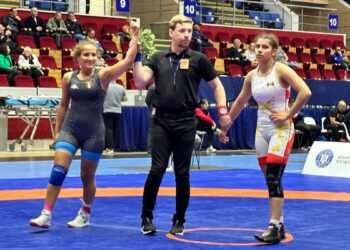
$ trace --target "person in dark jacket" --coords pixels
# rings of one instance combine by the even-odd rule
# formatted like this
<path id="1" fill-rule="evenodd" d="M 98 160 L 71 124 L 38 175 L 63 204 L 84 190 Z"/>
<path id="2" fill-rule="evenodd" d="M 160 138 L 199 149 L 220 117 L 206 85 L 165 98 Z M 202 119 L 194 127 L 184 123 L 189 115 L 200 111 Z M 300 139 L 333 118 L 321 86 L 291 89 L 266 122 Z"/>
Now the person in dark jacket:
<path id="1" fill-rule="evenodd" d="M 68 31 L 73 32 L 73 38 L 80 40 L 85 40 L 87 36 L 83 35 L 84 31 L 82 24 L 78 22 L 76 18 L 75 19 L 75 14 L 72 12 L 68 12 L 67 19 L 65 22 Z"/>
<path id="2" fill-rule="evenodd" d="M 193 42 L 196 50 L 201 52 L 202 51 L 202 47 L 213 47 L 213 43 L 210 39 L 206 37 L 200 29 L 200 24 L 196 23 L 193 25 L 192 40 Z"/>
<path id="3" fill-rule="evenodd" d="M 41 47 L 39 45 L 39 38 L 42 37 L 46 37 L 50 35 L 46 32 L 46 27 L 42 18 L 38 16 L 38 11 L 36 7 L 32 7 L 34 8 L 31 8 L 31 15 L 25 19 L 25 23 L 24 25 L 26 28 L 30 28 L 33 33 L 33 36 L 37 47 Z"/>

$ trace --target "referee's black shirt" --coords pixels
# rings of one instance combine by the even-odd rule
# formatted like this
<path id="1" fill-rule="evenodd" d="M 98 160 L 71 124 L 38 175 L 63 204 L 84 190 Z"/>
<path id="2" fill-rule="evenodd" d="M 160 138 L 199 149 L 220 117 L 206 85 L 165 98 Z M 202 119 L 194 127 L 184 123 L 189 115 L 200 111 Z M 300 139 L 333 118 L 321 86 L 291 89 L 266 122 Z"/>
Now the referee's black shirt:
<path id="1" fill-rule="evenodd" d="M 145 66 L 147 66 L 153 70 L 156 87 L 155 95 L 152 100 L 152 104 L 156 108 L 157 113 L 172 114 L 178 114 L 190 111 L 194 111 L 197 106 L 197 94 L 199 85 L 201 78 L 207 81 L 213 80 L 217 75 L 209 60 L 204 54 L 187 48 L 181 53 L 177 55 L 170 49 L 153 54 L 150 59 L 146 62 Z M 174 82 L 174 73 L 176 70 L 178 63 L 179 65 L 175 78 L 175 85 Z M 170 67 L 169 57 L 171 58 L 172 68 Z M 179 63 L 182 57 L 183 63 Z"/>

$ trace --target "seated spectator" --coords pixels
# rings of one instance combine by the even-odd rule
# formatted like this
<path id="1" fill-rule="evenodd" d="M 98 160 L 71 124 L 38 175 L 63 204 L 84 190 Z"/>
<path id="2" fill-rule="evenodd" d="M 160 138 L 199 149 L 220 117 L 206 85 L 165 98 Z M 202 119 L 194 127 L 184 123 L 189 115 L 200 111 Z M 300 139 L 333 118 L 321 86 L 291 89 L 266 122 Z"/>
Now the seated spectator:
<path id="1" fill-rule="evenodd" d="M 12 33 L 10 30 L 6 30 L 5 25 L 4 27 L 1 23 L 0 26 L 0 44 L 5 43 L 7 43 L 9 46 L 11 50 L 15 50 L 17 47 L 16 38 Z"/>
<path id="2" fill-rule="evenodd" d="M 329 111 L 328 117 L 325 119 L 324 124 L 324 128 L 332 131 L 331 140 L 333 141 L 337 141 L 341 140 L 342 136 L 339 135 L 339 131 L 343 128 L 344 117 L 344 113 L 346 106 L 346 105 L 345 101 L 341 100 L 341 102 L 340 100 L 335 108 L 331 108 Z"/>
<path id="3" fill-rule="evenodd" d="M 252 41 L 249 45 L 249 49 L 244 52 L 244 56 L 251 62 L 251 65 L 256 65 L 257 61 L 256 63 L 256 51 L 255 53 L 256 44 L 253 42 Z"/>
<path id="4" fill-rule="evenodd" d="M 106 67 L 106 65 L 105 61 L 102 56 L 103 54 L 103 49 L 99 48 L 97 52 L 96 68 L 96 69 L 100 69 Z"/>
<path id="5" fill-rule="evenodd" d="M 115 34 L 115 35 L 120 37 L 120 43 L 127 42 L 131 41 L 130 40 L 130 34 L 129 32 L 130 28 L 128 24 L 126 24 L 122 26 L 122 31 Z"/>
<path id="6" fill-rule="evenodd" d="M 14 7 L 10 9 L 10 14 L 6 16 L 3 17 L 2 22 L 2 26 L 3 24 L 6 28 L 7 29 L 11 31 L 11 32 L 14 36 L 21 35 L 33 35 L 33 33 L 29 31 L 21 31 L 21 30 L 23 27 L 21 20 L 21 18 L 17 15 L 18 11 L 17 8 Z"/>
<path id="7" fill-rule="evenodd" d="M 46 32 L 46 27 L 42 18 L 38 16 L 38 11 L 36 7 L 32 7 L 34 8 L 31 8 L 31 15 L 25 19 L 25 25 L 23 25 L 27 28 L 30 28 L 33 34 L 34 39 L 37 46 L 37 47 L 41 47 L 39 45 L 39 37 L 46 37 L 50 35 Z"/>
<path id="8" fill-rule="evenodd" d="M 311 148 L 311 146 L 316 139 L 321 135 L 321 127 L 314 125 L 305 123 L 304 120 L 305 115 L 301 112 L 296 113 L 293 118 L 294 128 L 303 132 L 301 147 L 302 149 L 307 150 Z M 289 103 L 289 107 L 293 106 L 294 100 L 290 100 Z"/>
<path id="9" fill-rule="evenodd" d="M 70 38 L 72 37 L 68 32 L 67 28 L 64 21 L 62 19 L 62 15 L 60 11 L 56 11 L 55 16 L 49 19 L 47 23 L 47 28 L 52 31 L 52 32 L 51 36 L 55 39 L 56 44 L 59 49 L 61 49 L 60 39 L 63 38 Z"/>
<path id="10" fill-rule="evenodd" d="M 77 21 L 73 12 L 68 12 L 67 19 L 65 23 L 68 30 L 68 31 L 73 32 L 73 38 L 80 40 L 85 40 L 87 36 L 83 35 L 84 31 L 82 24 Z"/>
<path id="11" fill-rule="evenodd" d="M 197 130 L 200 131 L 204 131 L 207 133 L 208 137 L 208 143 L 209 147 L 207 148 L 207 152 L 216 152 L 216 150 L 213 146 L 213 139 L 214 133 L 219 135 L 220 131 L 221 130 L 217 129 L 216 124 L 211 117 L 209 113 L 208 106 L 208 102 L 206 99 L 202 99 L 199 104 L 201 106 L 197 108 L 196 107 L 197 126 Z"/>
<path id="12" fill-rule="evenodd" d="M 288 59 L 289 59 L 287 55 L 282 48 L 279 48 L 277 53 L 276 60 L 278 62 L 280 62 L 287 65 L 292 68 L 298 68 L 299 66 L 297 62 L 292 61 L 288 61 Z"/>
<path id="13" fill-rule="evenodd" d="M 95 36 L 95 30 L 91 28 L 89 29 L 88 29 L 87 33 L 86 40 L 89 40 L 95 43 L 98 48 L 98 49 L 102 49 L 104 52 L 104 49 L 103 49 L 101 44 L 97 39 Z M 109 54 L 105 53 L 103 53 L 102 57 L 105 58 L 110 58 L 111 56 Z"/>
<path id="14" fill-rule="evenodd" d="M 202 52 L 202 47 L 213 47 L 213 43 L 210 39 L 206 37 L 200 29 L 200 24 L 198 23 L 194 23 L 193 27 L 192 36 L 192 40 L 195 46 L 195 49 L 198 51 Z"/>
<path id="15" fill-rule="evenodd" d="M 10 55 L 10 51 L 11 51 L 9 47 L 6 43 L 2 43 L 1 45 L 0 43 L 0 74 L 6 74 L 8 75 L 7 79 L 10 86 L 15 86 L 14 81 L 14 77 L 17 75 L 22 75 L 22 72 L 16 69 L 16 68 L 14 65 L 14 63 Z"/>
<path id="16" fill-rule="evenodd" d="M 339 64 L 341 69 L 349 70 L 349 62 L 347 56 L 343 56 L 343 53 L 340 47 L 336 47 L 336 51 L 335 52 L 331 57 L 330 63 L 333 64 Z"/>
<path id="17" fill-rule="evenodd" d="M 36 55 L 32 54 L 31 48 L 29 47 L 25 47 L 23 51 L 23 54 L 19 56 L 18 61 L 18 66 L 24 68 L 24 74 L 26 75 L 30 75 L 33 79 L 34 83 L 37 88 L 38 85 L 39 77 L 43 75 L 45 75 L 44 74 L 41 69 L 41 65 Z"/>
<path id="18" fill-rule="evenodd" d="M 227 57 L 232 58 L 233 58 L 233 64 L 237 64 L 242 66 L 251 65 L 251 63 L 242 53 L 241 44 L 242 46 L 240 39 L 235 39 L 234 42 L 234 47 L 229 48 L 227 51 Z"/>

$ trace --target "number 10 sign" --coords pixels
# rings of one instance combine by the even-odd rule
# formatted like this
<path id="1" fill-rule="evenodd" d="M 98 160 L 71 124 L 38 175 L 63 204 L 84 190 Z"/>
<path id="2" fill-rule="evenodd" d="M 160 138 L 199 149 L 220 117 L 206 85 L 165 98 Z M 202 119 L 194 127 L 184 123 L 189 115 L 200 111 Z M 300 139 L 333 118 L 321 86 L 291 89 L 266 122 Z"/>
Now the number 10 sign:
<path id="1" fill-rule="evenodd" d="M 195 18 L 196 16 L 196 2 L 194 1 L 185 1 L 184 4 L 184 16 L 190 17 L 191 18 Z"/>

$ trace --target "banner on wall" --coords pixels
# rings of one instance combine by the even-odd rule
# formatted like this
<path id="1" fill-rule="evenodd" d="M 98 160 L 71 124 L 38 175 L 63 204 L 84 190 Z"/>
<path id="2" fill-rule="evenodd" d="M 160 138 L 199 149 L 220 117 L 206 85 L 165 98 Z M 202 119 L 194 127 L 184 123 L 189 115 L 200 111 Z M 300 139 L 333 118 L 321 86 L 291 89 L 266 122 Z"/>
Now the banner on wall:
<path id="1" fill-rule="evenodd" d="M 312 146 L 306 160 L 302 173 L 304 174 L 317 175 L 339 177 L 345 177 L 350 178 L 350 143 L 341 142 L 315 141 Z"/>

